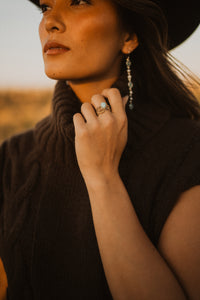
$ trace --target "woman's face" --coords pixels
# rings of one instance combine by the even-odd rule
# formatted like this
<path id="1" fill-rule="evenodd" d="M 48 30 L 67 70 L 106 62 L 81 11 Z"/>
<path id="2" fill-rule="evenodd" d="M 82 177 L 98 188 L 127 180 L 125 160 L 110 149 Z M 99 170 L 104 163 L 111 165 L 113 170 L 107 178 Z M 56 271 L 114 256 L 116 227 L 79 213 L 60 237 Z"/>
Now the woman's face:
<path id="1" fill-rule="evenodd" d="M 122 30 L 120 25 L 116 8 L 114 3 L 110 0 L 40 0 L 40 5 L 42 5 L 43 17 L 39 26 L 39 31 L 43 52 L 43 56 L 45 68 L 45 72 L 47 76 L 53 79 L 63 79 L 71 81 L 83 81 L 104 79 L 119 75 L 120 71 L 120 63 L 122 55 L 121 49 L 124 43 L 125 34 Z M 56 42 L 63 45 L 69 49 L 68 51 L 57 48 L 58 46 L 52 44 L 50 47 L 56 47 L 45 52 L 44 49 L 46 42 Z"/>

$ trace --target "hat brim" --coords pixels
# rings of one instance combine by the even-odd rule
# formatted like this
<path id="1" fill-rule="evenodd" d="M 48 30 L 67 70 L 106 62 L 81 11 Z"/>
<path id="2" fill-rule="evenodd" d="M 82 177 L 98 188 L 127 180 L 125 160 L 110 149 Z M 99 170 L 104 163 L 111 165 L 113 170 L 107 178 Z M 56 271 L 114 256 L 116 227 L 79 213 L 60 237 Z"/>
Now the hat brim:
<path id="1" fill-rule="evenodd" d="M 178 0 L 171 1 L 165 0 L 154 0 L 163 10 L 168 22 L 169 44 L 169 49 L 173 49 L 182 43 L 193 33 L 200 23 L 200 13 L 199 15 L 200 7 L 199 2 L 195 0 L 190 0 L 189 5 L 187 2 Z M 38 6 L 39 6 L 39 0 L 28 0 L 30 1 Z"/>
<path id="2" fill-rule="evenodd" d="M 190 0 L 190 2 L 179 0 L 172 0 L 174 1 L 166 0 L 154 0 L 163 10 L 168 22 L 169 42 L 170 49 L 174 48 L 184 42 L 195 30 L 198 26 L 200 22 L 200 2 L 195 0 Z"/>

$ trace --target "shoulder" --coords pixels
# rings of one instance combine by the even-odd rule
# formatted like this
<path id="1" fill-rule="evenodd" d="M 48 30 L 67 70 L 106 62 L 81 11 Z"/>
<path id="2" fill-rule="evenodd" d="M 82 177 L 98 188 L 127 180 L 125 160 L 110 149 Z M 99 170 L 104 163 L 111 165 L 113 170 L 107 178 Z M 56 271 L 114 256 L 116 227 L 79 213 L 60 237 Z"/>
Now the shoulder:
<path id="1" fill-rule="evenodd" d="M 199 299 L 200 293 L 199 283 L 200 269 L 200 257 L 199 253 L 200 245 L 200 220 L 199 216 L 200 212 L 200 162 L 199 158 L 200 150 L 200 122 L 188 119 L 174 118 L 169 121 L 164 130 L 166 141 L 162 143 L 166 148 L 166 153 L 174 153 L 171 156 L 172 160 L 167 164 L 171 167 L 167 169 L 168 173 L 167 189 L 164 191 L 168 191 L 166 198 L 163 194 L 163 200 L 160 206 L 157 214 L 165 216 L 162 223 L 162 229 L 159 236 L 158 247 L 159 251 L 177 276 L 187 295 L 193 299 Z M 164 206 L 165 212 L 161 211 Z"/>
<path id="2" fill-rule="evenodd" d="M 176 118 L 174 117 L 169 119 L 163 127 L 158 136 L 161 140 L 166 141 L 170 147 L 171 143 L 175 143 L 175 145 L 181 144 L 185 144 L 186 145 L 193 142 L 200 140 L 200 120 L 194 120 L 186 118 Z"/>
<path id="3" fill-rule="evenodd" d="M 200 161 L 199 157 L 200 153 L 200 122 L 182 118 L 172 118 L 167 122 L 146 148 L 145 155 L 148 168 L 149 179 L 147 185 L 153 185 L 152 215 L 153 229 L 156 245 L 162 229 L 168 217 L 182 194 L 194 187 L 200 185 Z"/>
<path id="4" fill-rule="evenodd" d="M 179 141 L 183 140 L 187 138 L 190 140 L 196 137 L 200 137 L 200 120 L 194 120 L 187 118 L 170 118 L 165 129 L 168 134 L 172 135 L 172 137 L 177 139 Z"/>

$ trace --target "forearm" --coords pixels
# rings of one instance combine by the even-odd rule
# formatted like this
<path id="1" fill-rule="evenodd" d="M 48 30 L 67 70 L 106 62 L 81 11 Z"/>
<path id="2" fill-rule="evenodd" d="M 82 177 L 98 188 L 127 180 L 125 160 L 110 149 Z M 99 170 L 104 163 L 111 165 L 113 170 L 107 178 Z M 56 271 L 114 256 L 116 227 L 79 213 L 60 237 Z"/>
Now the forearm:
<path id="1" fill-rule="evenodd" d="M 100 180 L 86 183 L 90 199 L 95 229 L 100 253 L 107 281 L 114 300 L 146 300 L 152 299 L 156 300 L 160 299 L 165 300 L 186 300 L 184 293 L 176 278 L 164 260 L 149 239 L 143 229 L 136 214 L 127 192 L 120 177 L 117 175 L 108 181 Z"/>

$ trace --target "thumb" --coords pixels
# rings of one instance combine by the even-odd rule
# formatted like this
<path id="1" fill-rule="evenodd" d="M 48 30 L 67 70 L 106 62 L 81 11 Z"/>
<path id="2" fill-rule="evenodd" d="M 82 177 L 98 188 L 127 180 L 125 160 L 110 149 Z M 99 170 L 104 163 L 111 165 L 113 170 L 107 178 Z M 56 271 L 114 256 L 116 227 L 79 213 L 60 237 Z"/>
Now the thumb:
<path id="1" fill-rule="evenodd" d="M 127 95 L 123 97 L 122 100 L 124 107 L 125 108 L 127 103 L 129 99 L 129 95 Z"/>

